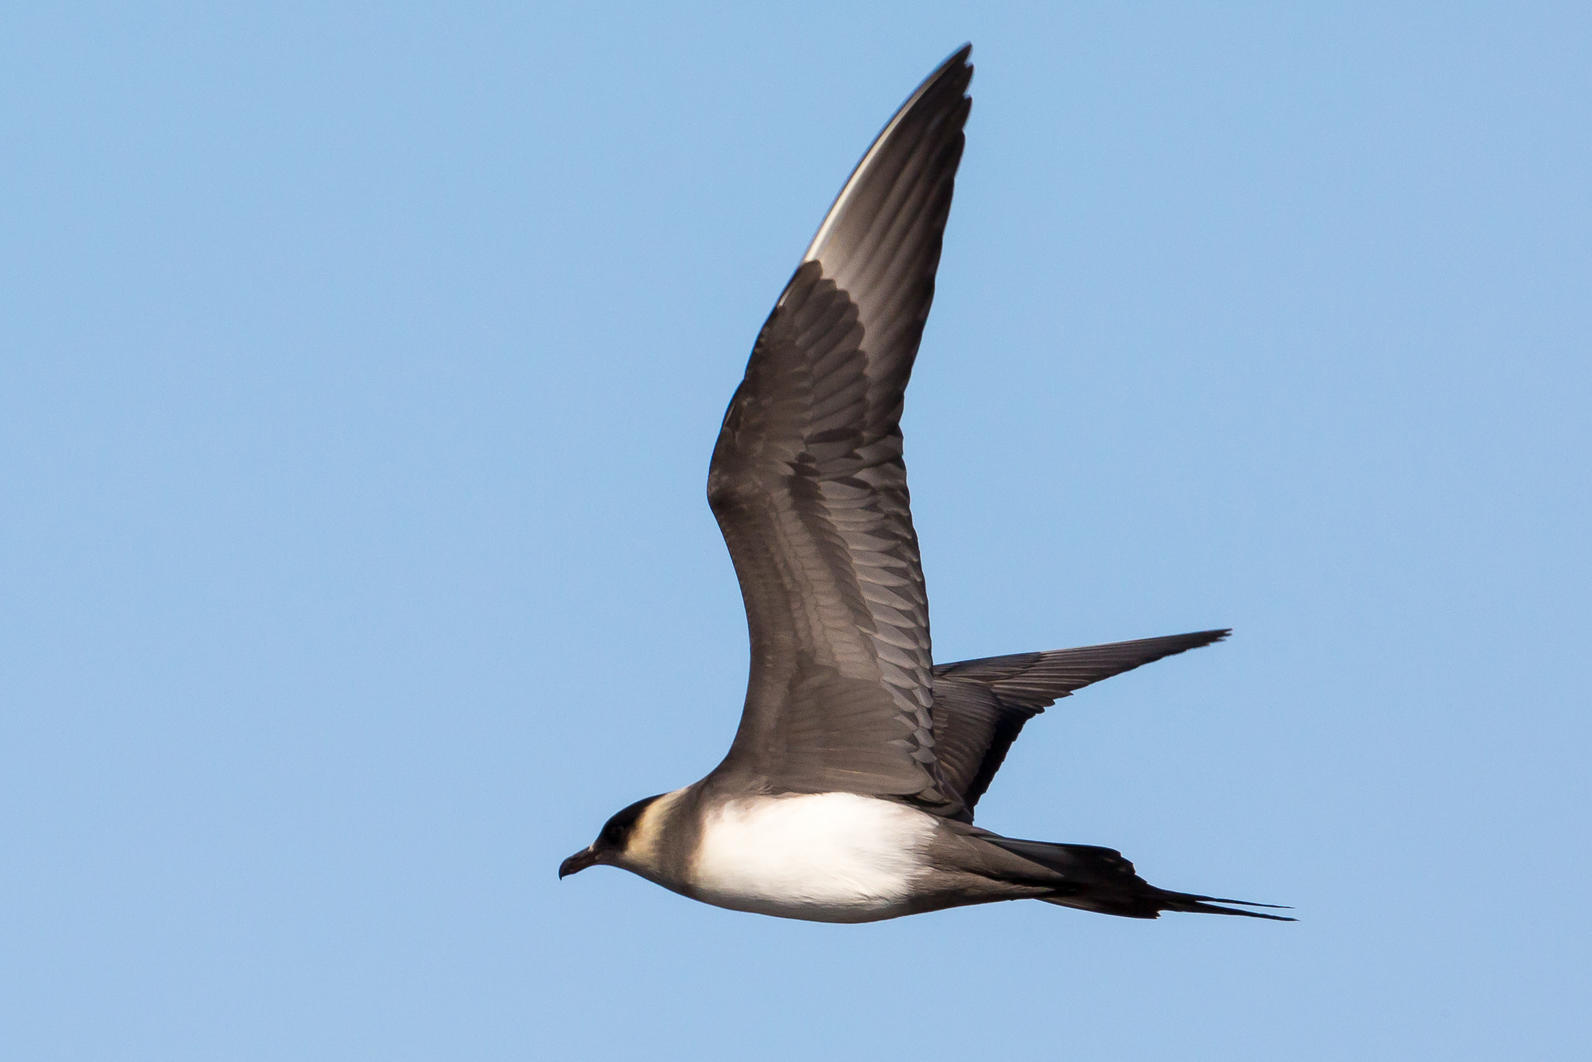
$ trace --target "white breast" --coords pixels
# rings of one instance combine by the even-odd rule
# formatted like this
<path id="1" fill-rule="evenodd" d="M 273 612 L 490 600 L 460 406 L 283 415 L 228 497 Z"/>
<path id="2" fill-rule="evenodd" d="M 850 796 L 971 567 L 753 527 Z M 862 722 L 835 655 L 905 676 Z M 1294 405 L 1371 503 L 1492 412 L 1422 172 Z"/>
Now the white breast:
<path id="1" fill-rule="evenodd" d="M 848 793 L 746 798 L 709 810 L 689 873 L 690 894 L 707 902 L 731 908 L 787 917 L 846 922 L 867 921 L 905 913 L 902 906 L 925 869 L 924 854 L 938 824 L 933 816 L 894 802 Z"/>

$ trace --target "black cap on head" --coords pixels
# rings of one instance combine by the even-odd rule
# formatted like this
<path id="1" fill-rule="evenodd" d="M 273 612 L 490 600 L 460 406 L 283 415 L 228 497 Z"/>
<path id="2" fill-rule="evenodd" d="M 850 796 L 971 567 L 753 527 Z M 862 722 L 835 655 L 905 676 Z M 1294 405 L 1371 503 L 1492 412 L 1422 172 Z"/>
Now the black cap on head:
<path id="1" fill-rule="evenodd" d="M 611 816 L 592 845 L 564 860 L 559 867 L 559 879 L 605 861 L 605 856 L 624 852 L 631 834 L 642 813 L 659 796 L 652 796 L 635 802 Z"/>

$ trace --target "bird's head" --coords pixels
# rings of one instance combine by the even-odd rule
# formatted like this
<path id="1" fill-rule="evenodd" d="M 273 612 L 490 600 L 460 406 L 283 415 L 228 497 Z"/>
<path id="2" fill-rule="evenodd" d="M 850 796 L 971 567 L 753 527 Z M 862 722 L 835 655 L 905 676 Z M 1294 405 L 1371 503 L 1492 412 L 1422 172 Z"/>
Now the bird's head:
<path id="1" fill-rule="evenodd" d="M 608 864 L 634 870 L 646 866 L 652 860 L 656 837 L 656 817 L 648 815 L 660 799 L 660 795 L 637 801 L 610 817 L 592 844 L 564 860 L 558 869 L 560 879 L 597 864 Z"/>

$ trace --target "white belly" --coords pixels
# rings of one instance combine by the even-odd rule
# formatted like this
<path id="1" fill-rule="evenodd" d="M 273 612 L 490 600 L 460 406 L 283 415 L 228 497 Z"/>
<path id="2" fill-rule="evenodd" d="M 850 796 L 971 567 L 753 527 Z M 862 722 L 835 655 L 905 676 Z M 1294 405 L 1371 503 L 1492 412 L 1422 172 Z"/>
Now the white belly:
<path id="1" fill-rule="evenodd" d="M 938 823 L 932 815 L 893 802 L 847 793 L 746 798 L 709 813 L 687 878 L 691 896 L 724 907 L 786 917 L 839 922 L 869 921 L 906 913 L 905 903 L 924 870 L 924 856 Z"/>

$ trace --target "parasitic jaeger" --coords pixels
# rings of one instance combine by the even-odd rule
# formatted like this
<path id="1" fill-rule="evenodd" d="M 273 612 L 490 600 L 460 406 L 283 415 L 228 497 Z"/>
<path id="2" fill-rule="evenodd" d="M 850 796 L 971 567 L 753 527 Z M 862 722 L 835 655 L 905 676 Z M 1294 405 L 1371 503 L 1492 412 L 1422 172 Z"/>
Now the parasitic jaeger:
<path id="1" fill-rule="evenodd" d="M 1025 723 L 1053 701 L 1091 683 L 1225 637 L 1225 629 L 936 665 L 932 662 L 926 593 L 909 505 L 900 426 L 904 393 L 927 317 L 969 111 L 970 46 L 962 47 L 929 76 L 886 125 L 846 182 L 764 325 L 726 413 L 709 467 L 708 497 L 740 581 L 750 635 L 750 677 L 741 721 L 726 758 L 700 782 L 631 804 L 608 820 L 594 843 L 562 862 L 560 878 L 600 863 L 620 867 L 695 900 L 739 910 L 826 922 L 864 922 L 963 905 L 1024 898 L 1126 917 L 1153 918 L 1165 910 L 1284 918 L 1220 905 L 1273 906 L 1158 889 L 1112 848 L 1009 838 L 973 825 L 974 808 Z"/>

